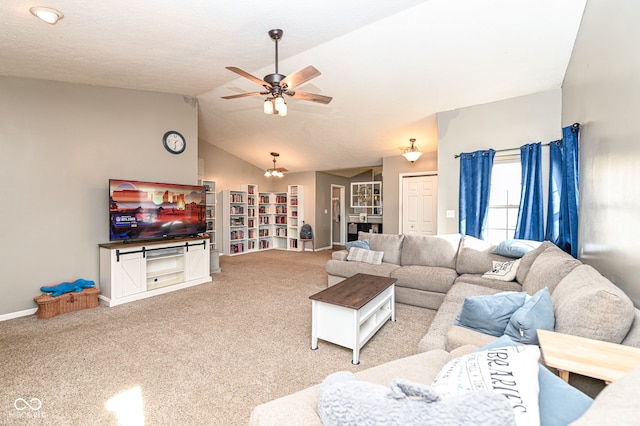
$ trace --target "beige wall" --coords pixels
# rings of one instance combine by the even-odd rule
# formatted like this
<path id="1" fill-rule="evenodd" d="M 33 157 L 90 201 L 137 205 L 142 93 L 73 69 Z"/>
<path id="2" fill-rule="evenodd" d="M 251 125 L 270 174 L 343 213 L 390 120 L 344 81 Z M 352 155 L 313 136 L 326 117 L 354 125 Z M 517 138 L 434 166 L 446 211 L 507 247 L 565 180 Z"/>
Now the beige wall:
<path id="1" fill-rule="evenodd" d="M 388 233 L 395 234 L 399 233 L 400 203 L 400 174 L 404 174 L 433 172 L 438 170 L 437 157 L 437 152 L 425 152 L 416 162 L 412 163 L 408 162 L 402 155 L 383 158 L 383 232 Z"/>
<path id="2" fill-rule="evenodd" d="M 332 247 L 331 238 L 331 228 L 332 224 L 331 209 L 331 185 L 341 185 L 345 187 L 345 200 L 346 210 L 349 211 L 349 200 L 348 196 L 350 188 L 350 183 L 349 179 L 325 173 L 319 172 L 316 175 L 316 192 L 315 196 L 316 200 L 315 225 L 314 229 L 315 243 L 316 248 Z M 347 217 L 341 219 L 346 221 Z"/>
<path id="3" fill-rule="evenodd" d="M 580 142 L 580 190 L 579 255 L 582 261 L 592 265 L 615 283 L 640 307 L 640 267 L 638 247 L 640 231 L 637 226 L 640 208 L 640 121 L 637 116 L 640 111 L 640 57 L 637 53 L 637 43 L 640 38 L 640 5 L 636 2 L 613 2 L 589 0 L 563 85 L 563 100 L 562 121 L 565 126 L 577 121 L 581 123 Z"/>
<path id="4" fill-rule="evenodd" d="M 108 178 L 115 178 L 189 184 L 197 184 L 197 107 L 182 96 L 32 80 L 0 77 L 0 191 L 3 201 L 0 217 L 3 243 L 0 247 L 0 268 L 2 275 L 0 282 L 0 316 L 36 308 L 34 297 L 40 294 L 39 287 L 82 278 L 99 282 L 98 244 L 108 242 Z M 188 146 L 182 155 L 169 154 L 162 145 L 162 135 L 169 130 L 177 130 L 185 136 Z"/>
<path id="5" fill-rule="evenodd" d="M 560 89 L 549 91 L 477 106 L 439 113 L 438 122 L 438 234 L 458 233 L 459 159 L 453 158 L 456 154 L 490 148 L 497 149 L 517 148 L 524 144 L 535 142 L 547 143 L 561 138 L 561 126 L 560 119 L 562 96 Z M 547 170 L 543 175 L 543 188 L 546 200 L 548 173 L 548 148 L 543 148 L 543 170 Z M 446 210 L 455 210 L 455 218 L 446 218 Z"/>

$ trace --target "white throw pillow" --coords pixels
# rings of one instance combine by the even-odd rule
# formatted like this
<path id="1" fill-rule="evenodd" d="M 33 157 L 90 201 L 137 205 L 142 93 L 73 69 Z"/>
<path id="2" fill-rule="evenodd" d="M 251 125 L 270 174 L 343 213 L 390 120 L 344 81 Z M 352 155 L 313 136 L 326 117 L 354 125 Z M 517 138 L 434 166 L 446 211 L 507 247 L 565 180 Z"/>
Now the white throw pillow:
<path id="1" fill-rule="evenodd" d="M 348 261 L 352 261 L 363 262 L 371 264 L 381 265 L 384 252 L 380 251 L 367 250 L 362 248 L 352 247 L 349 251 L 347 258 Z"/>
<path id="2" fill-rule="evenodd" d="M 476 352 L 451 360 L 442 368 L 432 384 L 436 390 L 446 395 L 457 395 L 474 391 L 491 390 L 505 396 L 512 406 L 518 426 L 539 425 L 540 419 L 538 398 L 539 392 L 538 374 L 540 353 L 539 348 L 534 345 L 519 345 L 492 349 Z"/>
<path id="3" fill-rule="evenodd" d="M 519 259 L 516 260 L 503 262 L 493 261 L 493 269 L 483 274 L 483 278 L 488 278 L 495 279 L 503 281 L 513 281 L 516 277 L 517 269 L 521 260 Z"/>

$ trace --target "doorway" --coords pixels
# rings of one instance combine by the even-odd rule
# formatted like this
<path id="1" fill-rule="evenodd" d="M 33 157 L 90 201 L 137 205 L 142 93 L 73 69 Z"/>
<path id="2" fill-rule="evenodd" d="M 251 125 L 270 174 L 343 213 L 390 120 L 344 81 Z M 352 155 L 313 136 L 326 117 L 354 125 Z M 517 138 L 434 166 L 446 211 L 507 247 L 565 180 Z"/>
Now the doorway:
<path id="1" fill-rule="evenodd" d="M 417 175 L 413 174 L 401 175 L 400 178 L 400 233 L 415 235 L 437 235 L 437 174 L 433 172 Z"/>
<path id="2" fill-rule="evenodd" d="M 345 186 L 331 184 L 331 239 L 332 245 L 345 245 L 346 235 L 346 222 L 345 218 L 346 213 L 345 198 Z"/>

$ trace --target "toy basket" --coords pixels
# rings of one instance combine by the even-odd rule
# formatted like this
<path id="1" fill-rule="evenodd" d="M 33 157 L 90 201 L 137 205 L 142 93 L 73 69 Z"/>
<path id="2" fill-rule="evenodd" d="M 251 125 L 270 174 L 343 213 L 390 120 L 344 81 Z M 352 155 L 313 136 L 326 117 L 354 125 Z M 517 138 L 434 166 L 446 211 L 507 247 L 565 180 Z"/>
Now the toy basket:
<path id="1" fill-rule="evenodd" d="M 99 305 L 98 296 L 100 290 L 96 288 L 82 289 L 82 292 L 73 292 L 67 293 L 54 297 L 48 294 L 44 294 L 36 297 L 34 299 L 38 305 L 38 309 L 36 313 L 37 318 L 44 319 L 53 317 L 62 314 L 83 309 L 94 308 Z"/>

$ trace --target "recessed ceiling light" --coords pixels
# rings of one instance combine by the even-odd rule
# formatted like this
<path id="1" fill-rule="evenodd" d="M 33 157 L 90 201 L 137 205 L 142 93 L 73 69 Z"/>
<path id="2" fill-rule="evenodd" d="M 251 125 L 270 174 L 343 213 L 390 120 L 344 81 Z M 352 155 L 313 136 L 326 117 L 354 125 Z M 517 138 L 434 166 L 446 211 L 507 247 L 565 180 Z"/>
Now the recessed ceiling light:
<path id="1" fill-rule="evenodd" d="M 48 24 L 54 25 L 61 19 L 65 16 L 59 11 L 51 8 L 38 6 L 39 7 L 33 7 L 29 9 L 32 14 Z"/>

